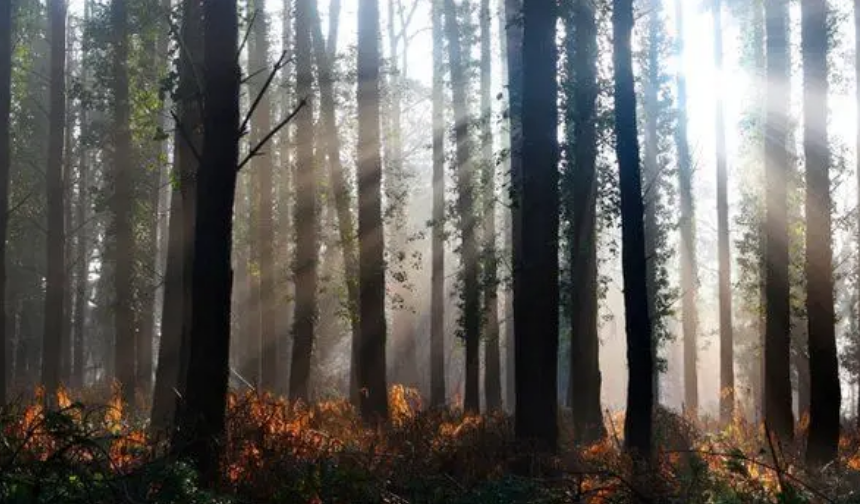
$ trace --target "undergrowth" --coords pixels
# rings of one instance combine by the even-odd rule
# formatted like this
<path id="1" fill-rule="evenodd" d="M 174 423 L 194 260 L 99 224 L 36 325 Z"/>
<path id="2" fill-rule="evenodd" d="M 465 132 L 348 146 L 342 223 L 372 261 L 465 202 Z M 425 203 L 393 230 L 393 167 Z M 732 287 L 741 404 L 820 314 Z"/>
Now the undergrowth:
<path id="1" fill-rule="evenodd" d="M 512 420 L 502 414 L 473 416 L 450 410 L 424 411 L 416 392 L 396 385 L 390 391 L 391 422 L 374 430 L 364 426 L 354 409 L 345 401 L 326 401 L 310 405 L 290 404 L 279 398 L 251 393 L 230 394 L 220 482 L 213 491 L 201 490 L 192 467 L 170 457 L 162 434 L 149 432 L 145 422 L 124 411 L 116 395 L 105 405 L 74 400 L 63 390 L 46 410 L 43 394 L 0 410 L 0 503 L 154 503 L 158 504 L 295 503 L 589 503 L 662 502 L 671 503 L 860 503 L 860 437 L 856 431 L 848 432 L 841 439 L 839 460 L 821 470 L 808 471 L 800 463 L 803 445 L 781 446 L 761 429 L 739 417 L 722 429 L 660 410 L 655 415 L 656 459 L 647 465 L 632 460 L 622 451 L 623 414 L 606 414 L 607 438 L 588 447 L 573 448 L 570 430 L 562 430 L 561 449 L 553 456 L 540 455 L 514 440 Z M 520 477 L 511 472 L 512 465 L 529 459 L 539 476 Z M 559 425 L 568 426 L 572 423 L 562 414 Z"/>

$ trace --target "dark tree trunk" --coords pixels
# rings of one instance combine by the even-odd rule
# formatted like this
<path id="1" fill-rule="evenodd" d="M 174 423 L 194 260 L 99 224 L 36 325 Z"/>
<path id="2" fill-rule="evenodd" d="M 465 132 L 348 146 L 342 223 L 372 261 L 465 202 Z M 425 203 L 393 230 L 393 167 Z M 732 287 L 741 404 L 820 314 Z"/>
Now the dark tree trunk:
<path id="1" fill-rule="evenodd" d="M 48 160 L 46 173 L 48 212 L 47 265 L 42 368 L 42 384 L 50 395 L 60 386 L 62 333 L 65 268 L 64 249 L 63 158 L 65 115 L 65 67 L 66 5 L 65 0 L 51 0 L 49 4 L 50 30 L 50 108 Z"/>
<path id="2" fill-rule="evenodd" d="M 794 435 L 790 371 L 790 332 L 789 265 L 787 209 L 788 155 L 786 148 L 788 121 L 788 90 L 789 68 L 788 37 L 788 6 L 786 0 L 765 0 L 767 71 L 767 104 L 765 128 L 766 245 L 765 297 L 766 301 L 765 373 L 765 422 L 769 429 L 785 442 L 792 440 Z"/>
<path id="3" fill-rule="evenodd" d="M 296 0 L 296 41 L 297 95 L 307 102 L 297 116 L 296 142 L 297 150 L 295 227 L 296 233 L 296 254 L 294 275 L 296 288 L 294 326 L 293 331 L 294 339 L 290 381 L 290 399 L 308 401 L 311 363 L 317 311 L 317 298 L 316 294 L 318 278 L 317 272 L 318 252 L 317 219 L 317 175 L 315 167 L 312 91 L 311 34 L 312 12 L 311 0 Z"/>
<path id="4" fill-rule="evenodd" d="M 676 141 L 678 160 L 681 241 L 680 248 L 682 311 L 682 325 L 684 361 L 684 411 L 692 417 L 697 417 L 698 411 L 697 339 L 698 321 L 697 301 L 697 273 L 695 222 L 695 215 L 692 185 L 693 173 L 687 133 L 687 93 L 685 72 L 678 72 L 677 81 L 677 94 L 678 126 L 676 130 Z M 682 0 L 675 0 L 676 22 L 678 36 L 676 54 L 679 59 L 684 58 L 684 11 Z"/>
<path id="5" fill-rule="evenodd" d="M 568 163 L 566 179 L 571 186 L 565 188 L 572 220 L 570 227 L 570 268 L 571 338 L 569 398 L 573 414 L 574 436 L 578 442 L 587 443 L 601 439 L 605 434 L 600 400 L 601 386 L 601 375 L 599 363 L 597 242 L 596 224 L 597 198 L 597 145 L 596 102 L 598 94 L 597 73 L 597 28 L 594 8 L 590 0 L 577 0 L 572 6 L 566 20 L 568 28 L 565 44 L 568 52 L 568 76 L 573 79 L 566 87 L 574 91 L 567 97 L 566 123 L 571 127 L 568 131 Z"/>
<path id="6" fill-rule="evenodd" d="M 643 215 L 644 211 L 639 160 L 636 115 L 636 100 L 632 67 L 631 36 L 634 22 L 632 0 L 615 0 L 613 11 L 613 55 L 615 71 L 614 95 L 615 103 L 616 154 L 619 161 L 622 232 L 622 265 L 624 281 L 625 323 L 627 338 L 627 355 L 629 374 L 625 423 L 625 448 L 647 461 L 651 454 L 653 391 L 652 327 L 649 318 L 646 279 L 646 265 Z"/>
<path id="7" fill-rule="evenodd" d="M 722 0 L 715 0 L 713 5 L 715 78 L 717 82 L 714 88 L 718 90 L 715 100 L 715 122 L 716 144 L 718 237 L 720 348 L 720 418 L 725 425 L 732 420 L 734 409 L 734 380 L 731 278 L 730 243 L 728 212 L 728 183 L 726 149 L 725 126 L 720 76 L 722 71 L 723 56 L 722 43 Z"/>
<path id="8" fill-rule="evenodd" d="M 860 156 L 857 156 L 856 162 L 856 166 L 858 185 L 858 207 L 857 211 L 858 223 L 857 237 L 858 249 L 860 249 Z M 860 83 L 860 37 L 855 37 L 855 82 Z M 854 0 L 854 23 L 855 33 L 860 33 L 860 0 Z M 860 114 L 858 114 L 856 122 L 857 122 L 856 152 L 860 153 Z M 860 429 L 860 380 L 858 380 L 857 401 L 857 425 Z M 860 84 L 857 84 L 855 91 L 855 101 L 860 104 Z M 860 282 L 858 282 L 857 289 L 857 293 L 858 303 L 860 303 Z M 857 277 L 860 278 L 860 261 L 858 261 L 858 266 Z M 860 310 L 858 310 L 858 317 L 860 317 Z"/>
<path id="9" fill-rule="evenodd" d="M 474 192 L 470 119 L 468 110 L 466 90 L 468 83 L 468 77 L 463 59 L 460 36 L 460 27 L 456 15 L 456 7 L 452 0 L 444 0 L 445 30 L 448 41 L 449 63 L 451 75 L 452 105 L 455 121 L 457 192 L 457 210 L 462 241 L 460 248 L 463 271 L 463 334 L 466 350 L 464 407 L 466 411 L 478 412 L 480 408 L 479 385 L 480 296 L 475 214 L 474 209 Z"/>
<path id="10" fill-rule="evenodd" d="M 802 46 L 804 77 L 804 145 L 806 164 L 807 261 L 806 265 L 810 387 L 810 418 L 807 457 L 808 463 L 818 467 L 836 459 L 839 440 L 841 399 L 837 350 L 835 331 L 831 224 L 831 196 L 830 192 L 827 97 L 828 8 L 826 0 L 805 0 L 801 3 L 802 13 Z"/>
<path id="11" fill-rule="evenodd" d="M 12 47 L 12 13 L 11 2 L 4 2 L 0 7 L 0 330 L 3 330 L 3 336 L 0 340 L 0 408 L 7 403 L 7 379 L 11 374 L 11 369 L 7 368 L 7 350 L 11 349 L 12 334 L 7 329 L 6 318 L 7 320 L 5 292 L 7 280 L 6 265 L 6 249 L 8 193 L 11 157 L 10 152 L 11 75 Z"/>
<path id="12" fill-rule="evenodd" d="M 379 77 L 380 61 L 379 38 L 379 11 L 378 0 L 359 0 L 358 25 L 358 173 L 359 233 L 360 345 L 358 378 L 360 393 L 360 410 L 364 420 L 370 422 L 384 420 L 388 418 L 388 408 L 386 384 L 386 339 L 384 242 L 381 201 L 380 118 L 380 100 Z"/>
<path id="13" fill-rule="evenodd" d="M 281 130 L 279 143 L 280 159 L 279 201 L 278 210 L 278 256 L 279 285 L 278 296 L 289 299 L 283 304 L 279 342 L 279 358 L 281 362 L 279 374 L 279 391 L 284 395 L 288 394 L 290 370 L 290 360 L 292 341 L 291 333 L 293 309 L 292 302 L 293 293 L 289 273 L 291 258 L 291 212 L 293 165 L 292 160 L 291 125 L 287 125 Z M 289 62 L 293 61 L 292 0 L 284 0 L 282 18 L 282 38 L 287 64 L 281 71 L 281 81 L 282 91 L 280 95 L 282 114 L 290 113 L 294 105 L 293 92 L 293 65 Z M 357 385 L 353 404 L 357 405 Z M 354 360 L 350 368 L 354 368 Z"/>
<path id="14" fill-rule="evenodd" d="M 197 174 L 197 205 L 192 266 L 191 326 L 188 357 L 187 391 L 181 412 L 181 428 L 173 444 L 174 449 L 192 459 L 200 473 L 204 485 L 211 486 L 217 481 L 219 456 L 218 447 L 224 434 L 226 399 L 229 370 L 231 263 L 232 222 L 239 150 L 238 139 L 240 74 L 237 61 L 238 29 L 237 8 L 235 0 L 202 3 L 204 47 L 203 80 L 204 84 L 203 115 L 204 135 L 201 168 Z"/>
<path id="15" fill-rule="evenodd" d="M 514 235 L 514 279 L 516 375 L 516 398 L 515 422 L 516 438 L 523 440 L 536 440 L 542 449 L 555 451 L 558 437 L 557 414 L 557 368 L 559 301 L 558 235 L 559 223 L 557 109 L 556 61 L 557 57 L 556 37 L 557 6 L 555 0 L 527 0 L 523 3 L 522 62 L 522 95 L 511 95 L 512 106 L 521 96 L 522 140 L 522 169 L 514 172 L 515 210 L 514 217 L 521 232 Z M 515 50 L 518 44 L 509 44 L 508 50 Z"/>
<path id="16" fill-rule="evenodd" d="M 483 191 L 484 279 L 484 315 L 485 377 L 484 382 L 486 411 L 500 410 L 502 406 L 499 337 L 497 280 L 495 189 L 496 165 L 493 152 L 491 89 L 491 17 L 489 0 L 482 0 L 480 11 L 481 57 L 480 77 L 481 129 L 481 160 L 484 170 Z"/>
<path id="17" fill-rule="evenodd" d="M 278 373 L 274 264 L 273 183 L 273 161 L 271 153 L 256 158 L 251 168 L 257 180 L 257 227 L 258 235 L 256 260 L 259 266 L 259 298 L 261 349 L 261 384 L 264 390 L 275 390 Z M 250 65 L 252 73 L 261 71 L 252 84 L 253 96 L 257 96 L 261 91 L 264 80 L 268 75 L 268 19 L 265 9 L 265 0 L 255 0 L 255 7 L 257 11 L 254 27 L 254 41 L 255 47 Z M 251 136 L 259 139 L 270 132 L 272 126 L 270 97 L 268 92 L 262 96 L 252 122 L 252 128 L 257 131 Z"/>
<path id="18" fill-rule="evenodd" d="M 114 156 L 112 207 L 115 245 L 114 252 L 115 265 L 114 282 L 115 371 L 117 380 L 122 388 L 122 396 L 124 403 L 133 404 L 136 373 L 135 360 L 135 327 L 132 296 L 134 237 L 132 227 L 132 201 L 134 190 L 132 186 L 132 164 L 128 64 L 129 23 L 126 0 L 112 0 L 111 13 L 114 42 L 112 68 L 114 102 L 113 106 Z"/>
<path id="19" fill-rule="evenodd" d="M 432 96 L 432 113 L 433 135 L 432 144 L 433 166 L 432 178 L 433 182 L 432 235 L 431 314 L 430 371 L 430 401 L 432 407 L 444 407 L 446 400 L 444 342 L 445 271 L 444 254 L 445 229 L 445 150 L 444 139 L 445 135 L 444 118 L 444 50 L 441 0 L 432 0 L 433 73 Z"/>
<path id="20" fill-rule="evenodd" d="M 314 56 L 319 74 L 320 102 L 324 143 L 338 224 L 339 235 L 344 265 L 344 273 L 347 290 L 347 304 L 350 321 L 353 353 L 351 355 L 350 378 L 350 398 L 354 404 L 358 404 L 358 390 L 355 375 L 357 368 L 353 365 L 359 345 L 360 329 L 358 311 L 359 298 L 358 285 L 358 268 L 355 229 L 351 211 L 352 201 L 340 156 L 342 150 L 336 117 L 335 91 L 331 65 L 333 63 L 322 39 L 322 28 L 315 2 L 311 2 L 313 31 L 312 35 Z M 336 34 L 336 30 L 330 30 L 329 38 Z"/>
<path id="21" fill-rule="evenodd" d="M 73 204 L 73 181 L 74 163 L 76 159 L 73 140 L 77 111 L 73 106 L 75 101 L 68 98 L 65 102 L 64 150 L 63 167 L 63 194 L 64 264 L 63 315 L 61 328 L 60 349 L 60 383 L 67 387 L 70 385 L 72 362 L 72 313 L 73 296 L 71 268 L 73 263 L 74 245 L 74 235 L 65 235 L 72 230 Z M 73 57 L 74 52 L 70 52 L 64 75 L 66 89 L 71 87 L 76 70 L 76 62 Z M 73 48 L 75 43 L 74 29 L 66 29 L 66 48 Z"/>

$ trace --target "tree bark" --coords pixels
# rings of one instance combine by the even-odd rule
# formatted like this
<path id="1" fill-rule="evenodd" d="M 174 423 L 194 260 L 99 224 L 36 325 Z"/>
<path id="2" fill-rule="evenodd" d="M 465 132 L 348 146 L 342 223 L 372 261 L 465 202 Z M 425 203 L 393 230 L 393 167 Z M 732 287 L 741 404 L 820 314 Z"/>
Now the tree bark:
<path id="1" fill-rule="evenodd" d="M 48 210 L 47 266 L 42 368 L 42 382 L 48 394 L 53 394 L 61 384 L 61 357 L 65 271 L 64 247 L 63 162 L 65 115 L 65 70 L 66 2 L 62 0 L 52 0 L 49 4 L 50 28 L 50 108 L 48 160 L 46 173 Z"/>
<path id="2" fill-rule="evenodd" d="M 522 170 L 514 172 L 516 197 L 514 217 L 521 233 L 514 233 L 514 289 L 516 373 L 515 435 L 520 440 L 537 440 L 541 449 L 553 451 L 557 448 L 557 371 L 559 300 L 558 236 L 559 222 L 557 113 L 556 40 L 557 4 L 552 0 L 527 0 L 523 3 L 522 60 L 522 90 L 520 106 L 522 115 Z M 519 46 L 509 43 L 509 51 Z M 511 96 L 512 106 L 519 96 Z"/>
<path id="3" fill-rule="evenodd" d="M 305 401 L 309 400 L 309 381 L 317 312 L 317 298 L 316 294 L 318 278 L 317 272 L 318 252 L 317 219 L 317 174 L 315 168 L 312 89 L 311 38 L 311 0 L 296 0 L 296 43 L 297 95 L 307 102 L 297 116 L 296 142 L 297 148 L 295 228 L 296 232 L 296 254 L 294 275 L 296 288 L 294 324 L 293 332 L 294 338 L 290 385 L 290 399 Z"/>
<path id="4" fill-rule="evenodd" d="M 568 75 L 572 80 L 566 87 L 573 90 L 567 99 L 566 121 L 570 128 L 567 133 L 569 172 L 565 178 L 572 187 L 565 187 L 572 222 L 569 230 L 571 280 L 570 284 L 571 334 L 569 399 L 572 409 L 575 440 L 582 443 L 597 441 L 605 435 L 600 397 L 601 391 L 601 375 L 599 361 L 597 239 L 596 221 L 597 201 L 597 144 L 596 103 L 598 94 L 597 73 L 597 29 L 594 8 L 590 0 L 577 0 L 572 6 L 566 20 L 568 28 L 565 42 L 568 53 Z"/>
<path id="5" fill-rule="evenodd" d="M 470 119 L 468 109 L 466 91 L 468 79 L 462 53 L 459 24 L 456 15 L 456 7 L 452 0 L 444 0 L 445 31 L 448 39 L 449 65 L 451 74 L 452 104 L 455 120 L 457 192 L 457 210 L 462 241 L 460 248 L 463 271 L 463 294 L 462 300 L 463 336 L 466 348 L 464 409 L 470 412 L 478 412 L 480 408 L 479 387 L 480 298 L 476 223 L 474 207 L 474 192 Z"/>
<path id="6" fill-rule="evenodd" d="M 239 151 L 238 140 L 240 74 L 237 61 L 238 29 L 236 0 L 222 0 L 202 3 L 204 48 L 203 83 L 203 115 L 204 135 L 201 168 L 197 174 L 197 205 L 192 266 L 191 326 L 188 357 L 187 390 L 180 425 L 184 426 L 174 438 L 173 450 L 191 458 L 200 474 L 203 485 L 210 487 L 217 482 L 219 454 L 218 447 L 224 434 L 226 399 L 229 370 L 231 271 L 232 222 Z"/>
<path id="7" fill-rule="evenodd" d="M 433 135 L 432 144 L 433 166 L 432 176 L 433 184 L 432 230 L 431 313 L 430 372 L 430 401 L 432 407 L 442 408 L 446 403 L 445 366 L 444 348 L 445 266 L 444 256 L 445 226 L 445 171 L 444 83 L 444 31 L 442 23 L 442 0 L 432 0 L 433 73 L 432 94 L 432 115 Z"/>
<path id="8" fill-rule="evenodd" d="M 837 349 L 835 331 L 830 177 L 829 173 L 828 116 L 828 77 L 827 73 L 828 31 L 827 0 L 805 0 L 801 2 L 802 16 L 802 47 L 804 78 L 804 145 L 806 164 L 807 261 L 806 265 L 810 387 L 810 419 L 807 458 L 808 464 L 819 467 L 834 460 L 837 455 L 839 441 L 841 398 Z"/>
<path id="9" fill-rule="evenodd" d="M 7 402 L 7 382 L 11 374 L 11 366 L 7 366 L 7 352 L 11 347 L 12 335 L 7 329 L 6 297 L 5 293 L 7 281 L 6 262 L 6 240 L 8 224 L 8 193 L 11 162 L 10 147 L 11 82 L 12 44 L 12 11 L 11 2 L 4 2 L 0 7 L 0 330 L 3 330 L 3 335 L 0 339 L 0 407 L 5 406 Z"/>
<path id="10" fill-rule="evenodd" d="M 615 0 L 613 11 L 613 55 L 615 70 L 614 94 L 615 102 L 616 153 L 619 163 L 622 231 L 622 265 L 624 281 L 625 322 L 627 337 L 627 355 L 629 374 L 625 423 L 625 448 L 647 461 L 651 455 L 653 392 L 652 327 L 649 318 L 646 279 L 646 264 L 643 214 L 644 208 L 640 174 L 636 116 L 636 99 L 632 67 L 631 36 L 634 22 L 632 0 Z"/>
<path id="11" fill-rule="evenodd" d="M 765 275 L 766 319 L 765 356 L 765 422 L 771 431 L 785 442 L 792 441 L 794 434 L 790 372 L 789 253 L 788 249 L 787 206 L 788 153 L 786 149 L 788 121 L 788 90 L 789 68 L 788 35 L 788 6 L 786 0 L 765 0 L 767 71 L 768 90 L 766 100 L 765 132 L 766 242 L 766 270 Z"/>
<path id="12" fill-rule="evenodd" d="M 358 167 L 359 239 L 360 339 L 359 370 L 360 408 L 362 416 L 366 422 L 382 421 L 388 419 L 388 409 L 386 383 L 386 339 L 384 242 L 381 201 L 380 114 L 379 70 L 380 66 L 379 31 L 379 11 L 378 0 L 359 0 L 358 25 Z"/>
<path id="13" fill-rule="evenodd" d="M 859 83 L 855 86 L 855 101 L 860 104 L 860 37 L 855 36 L 855 82 Z M 858 250 L 860 250 L 860 155 L 858 155 L 856 161 L 856 166 L 858 186 L 858 205 L 857 209 L 858 219 L 858 227 L 857 234 Z M 855 33 L 860 34 L 860 0 L 854 0 L 854 23 Z M 860 380 L 858 380 L 857 387 L 857 425 L 860 429 Z M 860 113 L 857 114 L 856 122 L 857 122 L 856 152 L 860 153 Z M 860 302 L 860 282 L 857 283 L 857 294 L 858 302 Z M 860 278 L 860 261 L 857 262 L 857 277 Z M 860 318 L 860 309 L 857 315 Z"/>
<path id="14" fill-rule="evenodd" d="M 679 197 L 681 214 L 680 219 L 681 244 L 680 249 L 681 277 L 683 349 L 684 355 L 684 411 L 694 419 L 698 414 L 697 335 L 698 325 L 698 312 L 696 303 L 698 282 L 697 276 L 695 214 L 692 184 L 693 175 L 687 130 L 688 125 L 686 74 L 681 70 L 677 75 L 677 95 L 678 125 L 676 132 L 676 144 L 678 156 Z M 676 57 L 682 61 L 684 56 L 684 10 L 682 0 L 675 0 L 677 35 L 676 42 Z"/>

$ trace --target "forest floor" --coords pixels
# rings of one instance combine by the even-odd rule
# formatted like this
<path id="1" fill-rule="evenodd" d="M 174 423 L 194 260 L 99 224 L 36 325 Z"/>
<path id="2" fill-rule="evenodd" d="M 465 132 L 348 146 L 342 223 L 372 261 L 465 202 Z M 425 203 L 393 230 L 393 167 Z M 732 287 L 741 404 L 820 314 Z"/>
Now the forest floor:
<path id="1" fill-rule="evenodd" d="M 228 424 L 220 482 L 216 491 L 201 491 L 192 468 L 168 457 L 165 441 L 148 433 L 146 422 L 123 410 L 116 396 L 106 404 L 94 407 L 96 400 L 77 402 L 61 391 L 56 412 L 44 410 L 41 395 L 0 411 L 0 503 L 174 503 L 178 504 L 251 503 L 563 503 L 576 502 L 599 503 L 631 502 L 680 503 L 860 503 L 860 434 L 850 430 L 841 439 L 839 460 L 820 471 L 806 471 L 801 463 L 803 429 L 801 425 L 797 446 L 784 447 L 768 442 L 761 429 L 740 419 L 719 430 L 661 410 L 655 418 L 656 459 L 647 469 L 629 459 L 621 448 L 622 414 L 606 417 L 607 439 L 585 448 L 573 448 L 569 430 L 562 430 L 561 451 L 553 457 L 531 455 L 529 448 L 514 443 L 511 419 L 501 415 L 466 416 L 456 411 L 423 411 L 416 392 L 395 385 L 390 392 L 391 422 L 377 430 L 364 427 L 353 408 L 346 401 L 327 401 L 308 406 L 289 404 L 280 399 L 250 393 L 229 395 Z M 512 462 L 525 459 L 541 468 L 542 477 L 519 477 L 511 473 Z M 570 420 L 562 417 L 560 425 L 569 426 Z"/>

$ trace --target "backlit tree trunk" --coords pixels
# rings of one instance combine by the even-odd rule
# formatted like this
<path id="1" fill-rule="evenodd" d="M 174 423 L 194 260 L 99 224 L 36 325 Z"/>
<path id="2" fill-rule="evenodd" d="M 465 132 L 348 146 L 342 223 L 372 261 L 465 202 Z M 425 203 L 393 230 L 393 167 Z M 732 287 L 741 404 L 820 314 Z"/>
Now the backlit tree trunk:
<path id="1" fill-rule="evenodd" d="M 5 406 L 7 399 L 7 378 L 11 376 L 11 369 L 7 369 L 7 350 L 11 348 L 12 334 L 7 329 L 5 287 L 7 282 L 6 263 L 6 249 L 8 193 L 11 157 L 10 150 L 11 65 L 12 57 L 12 13 L 11 2 L 4 2 L 0 7 L 0 328 L 3 332 L 3 336 L 0 340 L 0 406 Z"/>
<path id="2" fill-rule="evenodd" d="M 444 341 L 444 295 L 445 273 L 444 250 L 445 232 L 444 228 L 445 216 L 445 154 L 444 137 L 445 133 L 444 120 L 444 69 L 442 11 L 441 0 L 432 0 L 433 73 L 432 94 L 432 113 L 433 135 L 432 144 L 433 166 L 433 206 L 432 211 L 433 225 L 432 234 L 431 313 L 430 371 L 431 391 L 431 407 L 444 407 L 446 400 Z"/>

